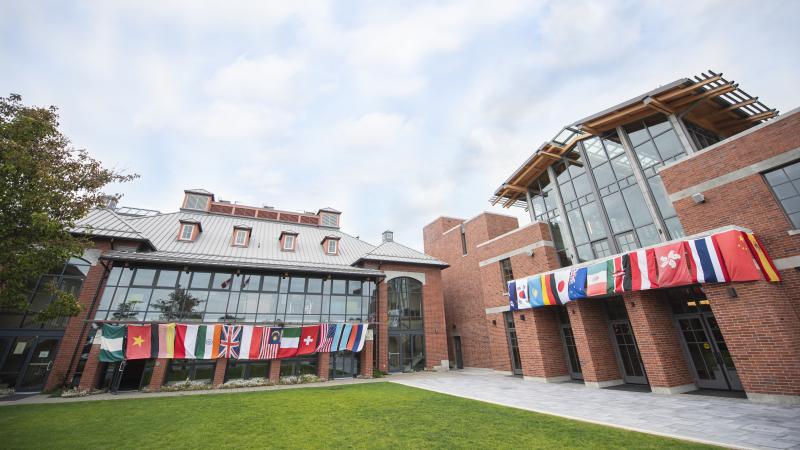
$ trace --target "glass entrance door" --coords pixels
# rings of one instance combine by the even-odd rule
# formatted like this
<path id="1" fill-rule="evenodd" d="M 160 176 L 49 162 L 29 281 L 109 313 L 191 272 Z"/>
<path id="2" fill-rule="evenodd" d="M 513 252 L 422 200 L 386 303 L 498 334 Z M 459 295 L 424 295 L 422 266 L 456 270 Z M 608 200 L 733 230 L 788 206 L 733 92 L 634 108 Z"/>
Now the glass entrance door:
<path id="1" fill-rule="evenodd" d="M 0 386 L 10 387 L 19 392 L 34 392 L 39 391 L 43 388 L 48 375 L 52 367 L 61 337 L 21 336 L 16 337 L 0 339 Z"/>
<path id="2" fill-rule="evenodd" d="M 513 315 L 511 312 L 504 313 L 506 325 L 507 336 L 510 354 L 512 371 L 512 375 L 523 375 L 518 342 Z"/>
<path id="3" fill-rule="evenodd" d="M 335 352 L 330 354 L 330 379 L 343 378 L 355 378 L 359 373 L 359 364 L 360 362 L 359 355 L 351 352 Z"/>
<path id="4" fill-rule="evenodd" d="M 731 357 L 715 319 L 710 313 L 678 315 L 677 320 L 683 344 L 693 366 L 696 386 L 703 388 L 729 390 L 743 390 L 740 381 Z"/>
<path id="5" fill-rule="evenodd" d="M 424 334 L 416 332 L 399 334 L 393 334 L 389 336 L 389 368 L 390 372 L 408 372 L 424 370 L 425 366 Z"/>
<path id="6" fill-rule="evenodd" d="M 648 384 L 635 339 L 631 326 L 628 320 L 615 320 L 610 324 L 618 360 L 621 368 L 624 382 L 632 384 Z"/>
<path id="7" fill-rule="evenodd" d="M 568 366 L 570 373 L 570 378 L 578 380 L 583 380 L 582 371 L 579 358 L 578 357 L 576 345 L 570 324 L 561 324 L 561 330 L 562 342 L 565 348 Z"/>
<path id="8" fill-rule="evenodd" d="M 455 365 L 455 369 L 463 369 L 463 360 L 462 349 L 461 336 L 453 336 L 454 343 Z"/>

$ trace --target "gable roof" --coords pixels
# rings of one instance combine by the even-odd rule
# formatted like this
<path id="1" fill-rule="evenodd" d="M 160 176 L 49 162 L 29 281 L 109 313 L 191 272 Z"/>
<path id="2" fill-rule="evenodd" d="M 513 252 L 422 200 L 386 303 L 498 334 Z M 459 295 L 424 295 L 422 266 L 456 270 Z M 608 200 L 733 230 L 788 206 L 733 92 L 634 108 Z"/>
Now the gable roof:
<path id="1" fill-rule="evenodd" d="M 358 260 L 396 262 L 436 266 L 446 268 L 450 265 L 431 256 L 408 247 L 393 241 L 389 241 L 381 244 L 365 254 Z"/>
<path id="2" fill-rule="evenodd" d="M 95 209 L 90 211 L 87 216 L 77 221 L 71 231 L 73 233 L 88 236 L 93 236 L 128 239 L 145 242 L 151 247 L 155 248 L 150 240 L 145 237 L 140 231 L 130 224 L 127 220 L 120 216 L 110 209 Z"/>

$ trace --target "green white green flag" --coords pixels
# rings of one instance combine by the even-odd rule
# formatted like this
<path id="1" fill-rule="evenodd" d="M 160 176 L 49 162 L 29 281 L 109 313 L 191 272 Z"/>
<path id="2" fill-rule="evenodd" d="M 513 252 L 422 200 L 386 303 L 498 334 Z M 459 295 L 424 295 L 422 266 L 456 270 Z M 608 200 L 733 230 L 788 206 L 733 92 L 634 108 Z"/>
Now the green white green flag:
<path id="1" fill-rule="evenodd" d="M 125 326 L 117 325 L 103 324 L 101 343 L 101 349 L 99 357 L 101 362 L 115 362 L 124 360 L 123 351 L 123 342 L 125 335 Z"/>

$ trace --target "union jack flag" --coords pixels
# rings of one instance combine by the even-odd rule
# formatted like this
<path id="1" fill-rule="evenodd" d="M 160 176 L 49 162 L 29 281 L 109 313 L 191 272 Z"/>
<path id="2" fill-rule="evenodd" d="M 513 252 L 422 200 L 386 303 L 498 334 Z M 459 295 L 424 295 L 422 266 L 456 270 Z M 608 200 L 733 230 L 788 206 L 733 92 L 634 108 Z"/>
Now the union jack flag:
<path id="1" fill-rule="evenodd" d="M 261 359 L 272 359 L 276 358 L 281 339 L 281 327 L 273 327 L 268 329 L 268 332 L 264 333 L 262 336 L 261 346 L 258 358 Z"/>
<path id="2" fill-rule="evenodd" d="M 218 358 L 238 358 L 239 351 L 242 332 L 242 326 L 227 325 L 222 327 L 222 333 L 220 339 L 220 344 Z"/>
<path id="3" fill-rule="evenodd" d="M 319 344 L 315 352 L 331 352 L 331 348 L 337 329 L 337 324 L 320 324 L 320 333 L 321 339 Z"/>

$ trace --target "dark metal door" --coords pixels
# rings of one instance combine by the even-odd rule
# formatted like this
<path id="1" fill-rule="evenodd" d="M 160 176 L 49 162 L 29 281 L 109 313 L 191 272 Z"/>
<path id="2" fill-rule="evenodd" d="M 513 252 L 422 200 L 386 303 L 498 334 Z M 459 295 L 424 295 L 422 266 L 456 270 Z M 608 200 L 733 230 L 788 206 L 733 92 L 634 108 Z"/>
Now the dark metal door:
<path id="1" fill-rule="evenodd" d="M 507 337 L 510 354 L 512 373 L 514 375 L 522 376 L 523 374 L 521 363 L 518 340 L 516 332 L 513 313 L 507 311 L 504 315 L 506 326 Z"/>
<path id="2" fill-rule="evenodd" d="M 571 379 L 583 380 L 582 368 L 581 367 L 576 345 L 570 324 L 561 324 L 561 336 L 564 347 Z"/>
<path id="3" fill-rule="evenodd" d="M 454 342 L 455 364 L 455 369 L 463 369 L 463 362 L 462 349 L 461 336 L 453 336 Z"/>
<path id="4" fill-rule="evenodd" d="M 682 343 L 695 377 L 695 384 L 700 388 L 728 390 L 742 390 L 740 381 L 731 357 L 713 314 L 707 313 L 677 315 L 676 319 L 681 336 Z"/>
<path id="5" fill-rule="evenodd" d="M 615 320 L 610 322 L 611 332 L 616 354 L 624 382 L 632 384 L 648 384 L 646 375 L 631 326 L 629 320 Z"/>
<path id="6" fill-rule="evenodd" d="M 25 365 L 20 373 L 21 375 L 17 383 L 17 392 L 34 392 L 39 391 L 43 388 L 53 364 L 60 340 L 60 338 L 44 337 L 37 337 L 31 347 L 27 356 Z"/>

